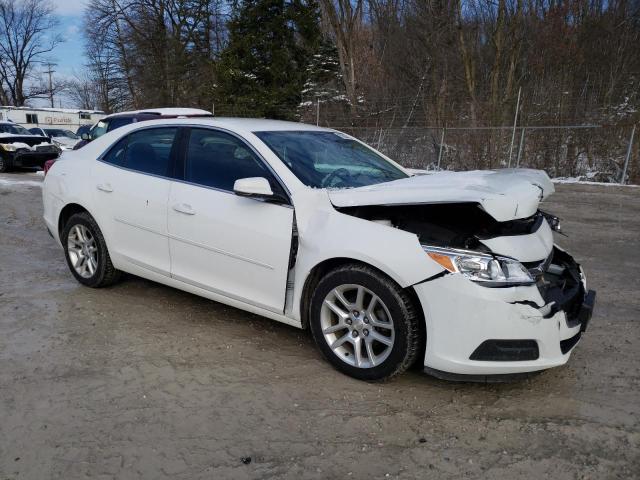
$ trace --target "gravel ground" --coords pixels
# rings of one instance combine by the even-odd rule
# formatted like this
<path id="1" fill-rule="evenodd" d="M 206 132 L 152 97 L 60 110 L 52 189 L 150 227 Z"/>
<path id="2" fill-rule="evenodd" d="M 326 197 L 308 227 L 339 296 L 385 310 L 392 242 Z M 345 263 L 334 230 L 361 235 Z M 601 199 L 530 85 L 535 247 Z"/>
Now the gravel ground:
<path id="1" fill-rule="evenodd" d="M 40 175 L 0 174 L 0 479 L 148 478 L 152 479 L 235 478 L 463 478 L 640 478 L 640 359 L 638 345 L 640 338 L 640 188 L 561 185 L 546 208 L 562 217 L 568 236 L 557 239 L 584 264 L 591 287 L 599 291 L 596 311 L 589 329 L 567 365 L 517 383 L 498 385 L 461 384 L 442 381 L 412 371 L 387 384 L 368 384 L 340 375 L 321 359 L 307 333 L 182 292 L 130 276 L 113 288 L 98 291 L 79 286 L 68 271 L 61 251 L 47 234 L 41 220 Z"/>

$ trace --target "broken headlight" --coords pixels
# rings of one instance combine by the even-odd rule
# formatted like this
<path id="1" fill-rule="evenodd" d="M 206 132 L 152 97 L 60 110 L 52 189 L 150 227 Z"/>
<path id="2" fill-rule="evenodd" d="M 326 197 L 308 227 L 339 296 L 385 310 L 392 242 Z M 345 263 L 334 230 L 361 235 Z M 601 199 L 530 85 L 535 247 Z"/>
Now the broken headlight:
<path id="1" fill-rule="evenodd" d="M 511 258 L 497 256 L 479 252 L 428 246 L 422 245 L 424 250 L 430 258 L 452 273 L 458 273 L 473 281 L 486 286 L 504 286 L 527 285 L 535 283 L 535 281 L 526 268 L 519 262 Z"/>

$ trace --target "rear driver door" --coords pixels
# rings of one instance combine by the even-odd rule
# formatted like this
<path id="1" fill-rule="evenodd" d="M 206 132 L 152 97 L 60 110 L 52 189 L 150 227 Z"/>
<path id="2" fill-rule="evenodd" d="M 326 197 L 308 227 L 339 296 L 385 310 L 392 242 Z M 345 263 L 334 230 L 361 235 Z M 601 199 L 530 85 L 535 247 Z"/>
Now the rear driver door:
<path id="1" fill-rule="evenodd" d="M 171 182 L 169 177 L 173 169 L 177 148 L 178 127 L 159 127 L 136 130 L 117 142 L 95 165 L 93 174 L 96 202 L 99 207 L 99 223 L 106 232 L 110 253 L 116 264 L 128 264 L 170 277 L 169 242 L 167 236 L 167 205 Z"/>

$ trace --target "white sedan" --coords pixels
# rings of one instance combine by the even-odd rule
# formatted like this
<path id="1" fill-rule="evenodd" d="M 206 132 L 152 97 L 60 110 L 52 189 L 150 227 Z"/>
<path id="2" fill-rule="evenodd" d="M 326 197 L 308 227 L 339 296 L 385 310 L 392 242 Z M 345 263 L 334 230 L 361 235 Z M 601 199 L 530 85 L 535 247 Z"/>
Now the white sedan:
<path id="1" fill-rule="evenodd" d="M 442 378 L 491 379 L 504 375 L 536 371 L 564 364 L 588 324 L 596 293 L 588 290 L 581 267 L 554 242 L 552 229 L 559 229 L 558 218 L 539 210 L 539 202 L 554 191 L 546 173 L 530 170 L 451 172 L 416 175 L 349 135 L 333 130 L 303 124 L 265 120 L 212 118 L 208 119 L 168 119 L 140 122 L 112 131 L 56 162 L 43 181 L 44 218 L 49 232 L 63 248 L 70 271 L 80 283 L 93 288 L 112 285 L 124 271 L 301 328 L 309 328 L 321 352 L 337 369 L 358 379 L 379 380 L 399 374 L 418 361 L 425 371 Z"/>

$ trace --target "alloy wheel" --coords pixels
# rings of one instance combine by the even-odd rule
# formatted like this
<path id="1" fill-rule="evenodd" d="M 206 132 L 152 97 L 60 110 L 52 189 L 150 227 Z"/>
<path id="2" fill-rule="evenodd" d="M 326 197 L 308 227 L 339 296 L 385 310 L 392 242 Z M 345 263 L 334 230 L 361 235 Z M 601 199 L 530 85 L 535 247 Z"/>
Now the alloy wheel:
<path id="1" fill-rule="evenodd" d="M 393 348 L 395 337 L 394 323 L 389 310 L 382 300 L 373 292 L 362 285 L 346 284 L 335 288 L 326 295 L 321 308 L 320 323 L 324 339 L 336 356 L 346 363 L 359 368 L 372 368 L 384 362 L 390 354 Z"/>
<path id="2" fill-rule="evenodd" d="M 76 224 L 70 229 L 67 239 L 67 248 L 70 261 L 75 271 L 83 278 L 90 278 L 95 274 L 98 264 L 98 250 L 96 244 L 95 238 L 89 229 L 85 226 L 81 224 Z"/>

